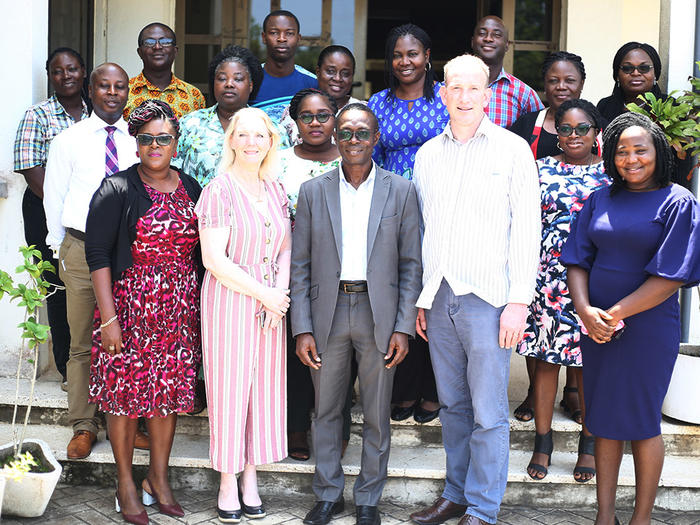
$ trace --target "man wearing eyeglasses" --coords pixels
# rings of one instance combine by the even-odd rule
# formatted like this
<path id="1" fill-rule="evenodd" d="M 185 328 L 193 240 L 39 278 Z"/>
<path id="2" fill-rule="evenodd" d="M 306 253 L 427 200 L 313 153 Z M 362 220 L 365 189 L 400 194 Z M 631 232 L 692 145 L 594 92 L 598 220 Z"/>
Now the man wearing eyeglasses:
<path id="1" fill-rule="evenodd" d="M 341 158 L 340 167 L 301 184 L 297 203 L 291 263 L 291 318 L 297 356 L 310 368 L 315 390 L 315 417 L 312 424 L 313 450 L 317 465 L 312 485 L 317 501 L 303 522 L 308 525 L 324 525 L 344 509 L 344 479 L 341 464 L 343 407 L 347 391 L 353 354 L 357 360 L 361 400 L 364 418 L 361 470 L 354 486 L 357 524 L 377 525 L 381 522 L 377 507 L 386 479 L 390 444 L 390 401 L 395 368 L 404 358 L 408 350 L 408 336 L 415 334 L 415 306 L 420 286 L 419 215 L 415 189 L 410 182 L 375 165 L 370 157 L 380 135 L 376 115 L 364 104 L 352 103 L 341 110 L 336 121 L 335 138 Z"/>
<path id="2" fill-rule="evenodd" d="M 192 111 L 206 107 L 206 100 L 198 88 L 176 77 L 172 72 L 172 66 L 178 51 L 175 33 L 170 27 L 162 23 L 155 22 L 147 25 L 139 32 L 137 52 L 143 63 L 143 69 L 141 73 L 129 80 L 129 97 L 124 113 L 124 119 L 128 119 L 129 113 L 147 99 L 159 99 L 169 104 L 178 118 Z"/>

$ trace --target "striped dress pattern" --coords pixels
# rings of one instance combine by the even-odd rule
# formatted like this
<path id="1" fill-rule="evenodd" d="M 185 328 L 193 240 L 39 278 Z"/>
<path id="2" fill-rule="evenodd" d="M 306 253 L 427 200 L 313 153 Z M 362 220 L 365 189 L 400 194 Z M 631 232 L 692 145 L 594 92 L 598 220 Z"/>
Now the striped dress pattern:
<path id="1" fill-rule="evenodd" d="M 210 459 L 214 470 L 227 473 L 239 473 L 247 464 L 258 465 L 279 461 L 287 456 L 286 385 L 286 333 L 285 320 L 274 330 L 263 333 L 263 306 L 257 299 L 227 288 L 207 270 L 204 278 L 201 295 L 203 360 L 210 427 Z M 289 214 L 287 197 L 280 183 L 266 180 L 267 210 L 264 214 L 256 208 L 250 197 L 235 181 L 231 173 L 222 173 L 205 187 L 195 209 L 201 228 L 229 228 L 229 236 L 226 249 L 227 257 L 257 280 L 270 286 L 275 284 L 276 262 L 282 246 Z"/>

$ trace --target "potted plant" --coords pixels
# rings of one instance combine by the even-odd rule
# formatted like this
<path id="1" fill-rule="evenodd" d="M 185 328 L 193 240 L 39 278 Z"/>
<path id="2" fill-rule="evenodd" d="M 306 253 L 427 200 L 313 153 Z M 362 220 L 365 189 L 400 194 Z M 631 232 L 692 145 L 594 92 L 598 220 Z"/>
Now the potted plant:
<path id="1" fill-rule="evenodd" d="M 0 447 L 0 462 L 2 478 L 5 483 L 1 513 L 24 517 L 37 517 L 43 514 L 63 470 L 46 442 L 36 439 L 25 439 L 26 430 L 33 401 L 37 371 L 39 346 L 48 340 L 49 326 L 39 323 L 37 312 L 49 295 L 55 291 L 52 285 L 43 279 L 43 271 L 56 272 L 51 262 L 42 260 L 41 254 L 33 245 L 19 248 L 25 262 L 15 269 L 15 274 L 28 276 L 26 283 L 16 283 L 7 272 L 0 270 L 0 300 L 6 293 L 11 301 L 16 300 L 18 306 L 24 310 L 24 320 L 19 325 L 22 340 L 18 357 L 15 399 L 12 422 L 12 442 Z M 31 365 L 29 397 L 23 423 L 17 423 L 22 369 L 26 351 L 30 353 L 29 361 Z"/>

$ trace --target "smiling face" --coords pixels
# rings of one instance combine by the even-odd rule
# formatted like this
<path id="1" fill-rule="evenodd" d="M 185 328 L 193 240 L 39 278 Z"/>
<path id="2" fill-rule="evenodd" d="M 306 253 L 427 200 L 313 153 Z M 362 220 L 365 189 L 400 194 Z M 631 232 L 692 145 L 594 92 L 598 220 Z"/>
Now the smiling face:
<path id="1" fill-rule="evenodd" d="M 653 62 L 647 53 L 641 49 L 633 49 L 626 54 L 621 63 L 621 67 L 628 66 L 651 66 L 651 69 L 646 73 L 641 73 L 636 68 L 630 73 L 626 73 L 618 68 L 617 77 L 621 88 L 626 97 L 631 100 L 640 94 L 650 91 L 654 85 L 655 75 L 653 67 Z"/>
<path id="2" fill-rule="evenodd" d="M 646 191 L 655 189 L 659 186 L 654 176 L 656 169 L 656 152 L 651 135 L 643 128 L 639 126 L 631 126 L 622 132 L 615 149 L 614 163 L 618 174 L 624 179 L 627 189 L 634 191 Z"/>
<path id="3" fill-rule="evenodd" d="M 115 64 L 108 63 L 100 66 L 94 70 L 91 76 L 89 88 L 89 93 L 93 106 L 93 110 L 96 115 L 109 124 L 113 124 L 121 117 L 128 98 L 128 77 L 125 71 L 120 67 Z"/>
<path id="4" fill-rule="evenodd" d="M 449 73 L 445 80 L 445 85 L 440 88 L 440 96 L 449 113 L 451 124 L 462 127 L 477 127 L 484 116 L 485 109 L 489 102 L 491 91 L 487 86 L 487 79 L 483 71 L 474 67 L 465 66 Z"/>
<path id="5" fill-rule="evenodd" d="M 300 40 L 299 29 L 294 19 L 286 16 L 275 16 L 269 18 L 262 33 L 262 41 L 267 50 L 267 56 L 271 59 L 277 62 L 286 62 L 293 59 Z"/>
<path id="6" fill-rule="evenodd" d="M 154 25 L 144 30 L 142 36 L 141 42 L 136 51 L 143 62 L 143 69 L 147 71 L 163 71 L 171 69 L 177 53 L 177 46 L 173 45 L 167 46 L 162 46 L 157 40 L 164 38 L 174 39 L 175 35 L 166 28 L 159 25 Z M 148 47 L 142 43 L 147 39 L 156 39 L 156 44 L 152 47 Z"/>
<path id="7" fill-rule="evenodd" d="M 338 140 L 336 132 L 336 142 L 344 165 L 351 166 L 370 166 L 373 150 L 379 139 L 380 134 L 370 116 L 366 111 L 351 109 L 343 113 L 339 118 L 337 125 L 337 132 L 344 131 L 353 132 L 352 137 L 348 141 Z M 370 132 L 370 138 L 367 140 L 360 140 L 354 132 L 360 131 L 365 130 Z"/>
<path id="8" fill-rule="evenodd" d="M 319 88 L 328 93 L 336 100 L 341 100 L 348 96 L 352 87 L 354 71 L 351 59 L 345 53 L 339 52 L 329 54 L 325 57 L 320 67 L 317 67 L 316 72 Z"/>
<path id="9" fill-rule="evenodd" d="M 167 146 L 160 146 L 155 139 L 150 145 L 146 146 L 138 145 L 137 150 L 142 165 L 146 168 L 153 171 L 163 171 L 168 169 L 170 164 L 171 159 L 177 150 L 177 139 L 175 139 Z M 143 125 L 138 131 L 137 135 L 147 134 L 156 137 L 159 135 L 168 135 L 175 136 L 175 132 L 170 122 L 162 119 L 154 119 Z"/>
<path id="10" fill-rule="evenodd" d="M 585 135 L 579 136 L 574 129 L 569 136 L 565 137 L 560 134 L 558 136 L 559 143 L 566 157 L 570 161 L 574 161 L 588 159 L 591 157 L 592 148 L 595 142 L 596 135 L 598 130 L 594 127 L 591 127 Z M 565 112 L 559 123 L 559 127 L 569 127 L 573 129 L 582 124 L 587 124 L 594 126 L 594 122 L 590 118 L 585 111 L 578 108 L 573 108 Z"/>
<path id="11" fill-rule="evenodd" d="M 49 62 L 48 73 L 50 82 L 56 93 L 60 97 L 69 97 L 74 96 L 80 93 L 86 73 L 84 68 L 73 54 L 69 53 L 59 53 Z"/>
<path id="12" fill-rule="evenodd" d="M 230 138 L 230 146 L 235 153 L 234 164 L 251 165 L 260 166 L 265 158 L 272 145 L 272 139 L 265 123 L 259 116 L 253 115 L 246 115 L 239 118 L 236 123 Z"/>
<path id="13" fill-rule="evenodd" d="M 580 72 L 574 64 L 568 61 L 558 61 L 553 63 L 544 76 L 544 86 L 545 96 L 551 108 L 556 111 L 565 100 L 579 99 L 584 85 L 584 82 Z"/>
<path id="14" fill-rule="evenodd" d="M 213 90 L 214 98 L 223 110 L 233 112 L 247 105 L 253 86 L 247 67 L 241 63 L 234 61 L 227 61 L 222 63 L 217 67 L 214 78 Z"/>
<path id="15" fill-rule="evenodd" d="M 311 95 L 304 98 L 301 103 L 298 110 L 298 117 L 296 121 L 299 133 L 302 139 L 303 143 L 315 146 L 319 146 L 331 141 L 332 136 L 335 123 L 335 116 L 325 96 L 318 95 Z M 301 119 L 305 116 L 318 115 L 329 115 L 327 122 L 321 123 L 315 117 L 310 123 L 306 124 Z"/>
<path id="16" fill-rule="evenodd" d="M 392 70 L 393 74 L 398 80 L 400 84 L 410 85 L 416 83 L 423 83 L 426 73 L 426 69 L 430 56 L 430 50 L 425 50 L 421 42 L 411 35 L 404 35 L 397 40 L 394 48 L 392 62 Z"/>
<path id="17" fill-rule="evenodd" d="M 479 57 L 488 65 L 494 65 L 501 64 L 508 48 L 508 36 L 507 31 L 503 24 L 496 17 L 484 17 L 476 26 L 471 42 L 472 49 L 475 55 Z"/>

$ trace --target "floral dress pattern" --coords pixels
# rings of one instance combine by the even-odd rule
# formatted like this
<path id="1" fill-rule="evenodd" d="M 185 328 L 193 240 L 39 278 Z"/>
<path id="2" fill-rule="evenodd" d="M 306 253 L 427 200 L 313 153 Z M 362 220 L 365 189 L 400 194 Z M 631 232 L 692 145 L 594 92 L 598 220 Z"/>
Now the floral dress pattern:
<path id="1" fill-rule="evenodd" d="M 293 223 L 295 216 L 299 190 L 302 183 L 324 173 L 328 172 L 340 166 L 340 157 L 328 162 L 315 161 L 300 158 L 294 152 L 294 146 L 280 152 L 280 167 L 281 169 L 279 179 L 283 186 L 288 197 L 290 217 Z"/>
<path id="2" fill-rule="evenodd" d="M 181 182 L 173 193 L 163 193 L 144 185 L 154 204 L 136 225 L 136 238 L 131 247 L 133 263 L 113 284 L 113 297 L 122 334 L 122 353 L 112 356 L 102 349 L 99 310 L 95 312 L 89 398 L 101 411 L 120 416 L 139 417 L 164 417 L 172 413 L 190 411 L 193 406 L 196 374 L 201 358 L 200 329 L 200 297 L 194 250 L 199 240 L 195 207 Z"/>
<path id="3" fill-rule="evenodd" d="M 395 97 L 389 98 L 390 91 L 386 89 L 372 95 L 368 102 L 368 106 L 378 118 L 381 135 L 378 143 L 374 150 L 373 158 L 380 167 L 411 180 L 416 152 L 423 144 L 443 131 L 449 120 L 449 115 L 438 93 L 442 83 L 436 83 L 433 90 L 434 94 L 433 100 L 429 101 L 424 97 L 414 100 L 403 100 Z"/>
<path id="4" fill-rule="evenodd" d="M 566 285 L 566 269 L 560 261 L 561 252 L 570 231 L 571 224 L 585 201 L 593 191 L 610 184 L 602 162 L 589 166 L 571 165 L 560 162 L 551 157 L 537 160 L 539 173 L 542 203 L 542 240 L 535 298 L 531 304 L 524 338 L 518 346 L 517 351 L 521 355 L 537 358 L 553 364 L 578 367 L 582 366 L 580 343 L 579 321 Z"/>

